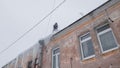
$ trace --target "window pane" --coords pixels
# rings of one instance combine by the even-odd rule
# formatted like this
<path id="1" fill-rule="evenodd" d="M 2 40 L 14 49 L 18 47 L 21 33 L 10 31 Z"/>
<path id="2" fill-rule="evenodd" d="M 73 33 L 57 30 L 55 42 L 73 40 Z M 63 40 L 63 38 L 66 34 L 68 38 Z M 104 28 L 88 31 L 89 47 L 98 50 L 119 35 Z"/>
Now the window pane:
<path id="1" fill-rule="evenodd" d="M 58 55 L 58 67 L 60 68 L 60 55 Z"/>
<path id="2" fill-rule="evenodd" d="M 32 61 L 29 61 L 28 64 L 27 68 L 32 68 Z"/>
<path id="3" fill-rule="evenodd" d="M 59 61 L 60 63 L 59 57 L 60 49 L 59 48 L 55 48 L 54 50 L 53 48 L 53 68 L 59 68 Z"/>
<path id="4" fill-rule="evenodd" d="M 87 41 L 82 43 L 82 47 L 83 53 L 84 58 L 88 57 L 94 54 L 94 50 L 93 45 L 91 40 L 89 40 Z"/>
<path id="5" fill-rule="evenodd" d="M 100 34 L 100 39 L 103 50 L 104 51 L 111 49 L 115 47 L 117 47 L 117 45 L 113 36 L 112 31 L 110 31 L 105 33 L 101 35 Z"/>
<path id="6" fill-rule="evenodd" d="M 90 33 L 87 34 L 81 37 L 81 41 L 89 37 L 90 37 Z"/>
<path id="7" fill-rule="evenodd" d="M 56 56 L 53 56 L 53 68 L 56 68 Z"/>
<path id="8" fill-rule="evenodd" d="M 109 24 L 107 24 L 97 29 L 97 31 L 98 33 L 107 29 L 110 28 Z"/>
<path id="9" fill-rule="evenodd" d="M 60 49 L 59 51 L 59 48 L 58 48 L 54 50 L 53 53 L 54 54 L 59 53 Z"/>

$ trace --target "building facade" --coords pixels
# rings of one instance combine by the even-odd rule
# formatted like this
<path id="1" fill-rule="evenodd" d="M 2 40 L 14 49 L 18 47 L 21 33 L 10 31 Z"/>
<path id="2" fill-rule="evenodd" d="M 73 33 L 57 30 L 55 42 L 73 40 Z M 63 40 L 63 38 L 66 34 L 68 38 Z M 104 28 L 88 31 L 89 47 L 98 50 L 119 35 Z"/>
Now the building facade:
<path id="1" fill-rule="evenodd" d="M 89 13 L 62 30 L 53 34 L 46 38 L 41 42 L 40 42 L 39 46 L 43 46 L 41 50 L 41 48 L 37 50 L 39 52 L 35 52 L 41 57 L 38 57 L 39 63 L 38 61 L 39 67 L 35 67 L 38 68 L 120 68 L 120 0 L 110 0 L 94 10 Z M 14 66 L 16 60 L 13 61 L 2 68 L 20 68 L 18 67 L 11 67 Z M 25 60 L 30 58 L 30 56 L 26 56 L 26 58 Z M 33 64 L 31 67 L 33 68 L 35 68 Z M 21 64 L 25 65 L 27 64 L 23 63 Z M 17 61 L 18 65 L 15 66 L 19 66 L 19 64 Z M 23 68 L 27 68 L 27 67 L 21 67 Z M 30 49 L 29 53 L 31 51 Z M 30 55 L 33 56 L 33 54 Z M 28 68 L 31 68 L 29 66 Z M 29 61 L 24 61 L 27 62 Z"/>
<path id="2" fill-rule="evenodd" d="M 17 57 L 10 62 L 1 68 L 37 68 L 38 67 L 39 68 L 40 66 L 41 61 L 40 63 L 41 57 L 41 52 L 42 48 L 41 50 L 42 46 L 38 43 L 35 44 L 35 45 L 24 52 L 22 53 Z"/>

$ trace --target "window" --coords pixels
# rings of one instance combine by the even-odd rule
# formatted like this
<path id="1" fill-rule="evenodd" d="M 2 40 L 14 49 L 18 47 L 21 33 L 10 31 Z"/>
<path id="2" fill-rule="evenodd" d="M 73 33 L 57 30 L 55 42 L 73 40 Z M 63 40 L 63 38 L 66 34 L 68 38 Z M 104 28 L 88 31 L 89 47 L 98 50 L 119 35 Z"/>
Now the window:
<path id="1" fill-rule="evenodd" d="M 103 53 L 113 50 L 117 48 L 117 43 L 112 31 L 112 30 L 109 25 L 110 24 L 106 24 L 102 26 L 98 28 L 97 27 L 97 32 L 98 38 L 100 45 L 102 53 Z"/>
<path id="2" fill-rule="evenodd" d="M 60 68 L 60 49 L 59 48 L 55 48 L 54 50 L 53 48 L 52 57 L 52 61 L 53 59 L 52 64 L 52 68 Z"/>
<path id="3" fill-rule="evenodd" d="M 93 54 L 95 54 L 93 45 L 90 35 L 90 33 L 86 33 L 88 34 L 84 34 L 84 35 L 80 37 L 81 47 L 82 59 L 85 60 L 83 59 L 88 59 L 94 57 L 95 55 Z"/>
<path id="4" fill-rule="evenodd" d="M 32 68 L 32 61 L 29 61 L 28 64 L 27 68 Z"/>

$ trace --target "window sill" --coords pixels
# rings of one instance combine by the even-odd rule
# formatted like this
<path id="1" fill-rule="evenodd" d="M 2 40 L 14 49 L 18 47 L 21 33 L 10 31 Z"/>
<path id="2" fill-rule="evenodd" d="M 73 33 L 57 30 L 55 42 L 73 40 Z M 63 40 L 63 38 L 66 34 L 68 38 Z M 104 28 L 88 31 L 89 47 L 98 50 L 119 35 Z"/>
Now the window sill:
<path id="1" fill-rule="evenodd" d="M 118 46 L 116 47 L 115 47 L 111 49 L 104 51 L 102 51 L 102 55 L 103 54 L 110 52 L 119 48 Z"/>
<path id="2" fill-rule="evenodd" d="M 94 58 L 95 56 L 96 55 L 92 55 L 90 56 L 82 59 L 82 61 L 83 61 Z"/>

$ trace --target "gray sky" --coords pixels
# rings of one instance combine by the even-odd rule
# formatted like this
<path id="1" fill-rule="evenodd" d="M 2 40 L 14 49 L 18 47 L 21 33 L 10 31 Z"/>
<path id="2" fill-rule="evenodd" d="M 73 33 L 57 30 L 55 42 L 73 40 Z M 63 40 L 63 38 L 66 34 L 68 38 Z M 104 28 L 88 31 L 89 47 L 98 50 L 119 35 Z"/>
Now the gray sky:
<path id="1" fill-rule="evenodd" d="M 0 51 L 2 51 L 4 49 L 17 39 L 23 34 L 27 31 L 33 26 L 37 23 L 46 15 L 54 8 L 64 0 L 55 0 L 55 2 L 54 4 L 54 0 L 0 0 Z M 45 37 L 51 33 L 52 33 L 52 25 L 56 22 L 58 22 L 59 27 L 59 31 L 60 30 L 64 28 L 75 21 L 81 17 L 81 12 L 84 15 L 102 4 L 108 0 L 66 0 L 66 2 L 58 9 L 52 14 L 48 17 L 40 24 L 29 33 L 16 43 L 10 48 L 1 54 L 0 55 L 0 67 L 4 65 L 14 58 L 19 54 L 25 50 L 29 48 L 35 44 L 38 40 Z"/>

